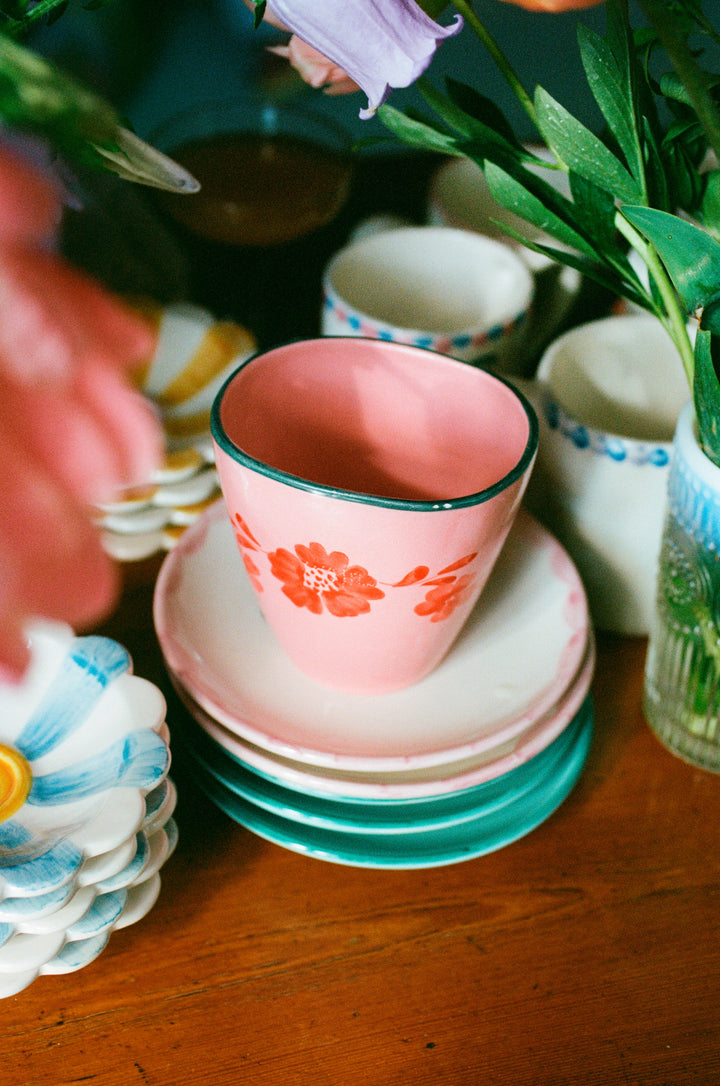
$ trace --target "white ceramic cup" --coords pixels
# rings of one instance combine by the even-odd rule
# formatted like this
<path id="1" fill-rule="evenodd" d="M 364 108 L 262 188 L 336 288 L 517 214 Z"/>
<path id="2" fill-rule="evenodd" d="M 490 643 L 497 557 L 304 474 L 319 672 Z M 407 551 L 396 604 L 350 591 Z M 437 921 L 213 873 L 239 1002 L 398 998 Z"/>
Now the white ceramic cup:
<path id="1" fill-rule="evenodd" d="M 527 267 L 509 245 L 470 232 L 447 227 L 411 226 L 370 233 L 335 254 L 326 269 L 323 284 L 322 332 L 324 336 L 359 336 L 422 347 L 469 362 L 510 353 L 532 302 L 533 279 Z"/>
<path id="2" fill-rule="evenodd" d="M 679 414 L 690 393 L 678 351 L 659 321 L 648 313 L 608 317 L 577 327 L 554 341 L 542 356 L 535 382 L 521 385 L 536 405 L 540 423 L 540 440 L 535 474 L 526 498 L 530 508 L 552 530 L 572 555 L 587 589 L 592 617 L 598 628 L 621 634 L 646 635 L 654 609 L 657 566 L 666 502 L 666 494 L 673 435 Z"/>

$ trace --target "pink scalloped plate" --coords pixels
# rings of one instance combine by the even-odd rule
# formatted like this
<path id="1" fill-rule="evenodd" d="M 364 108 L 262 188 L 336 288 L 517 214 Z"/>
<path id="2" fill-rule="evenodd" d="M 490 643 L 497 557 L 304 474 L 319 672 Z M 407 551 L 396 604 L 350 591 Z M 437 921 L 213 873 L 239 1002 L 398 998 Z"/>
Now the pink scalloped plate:
<path id="1" fill-rule="evenodd" d="M 587 667 L 590 635 L 586 597 L 576 568 L 555 538 L 523 511 L 518 517 L 481 598 L 451 651 L 433 673 L 411 688 L 379 696 L 352 695 L 327 688 L 310 680 L 290 662 L 263 619 L 237 549 L 223 502 L 218 502 L 188 531 L 164 561 L 156 586 L 153 617 L 167 667 L 176 684 L 210 717 L 243 742 L 290 761 L 347 773 L 407 773 L 497 754 L 550 716 Z"/>
<path id="2" fill-rule="evenodd" d="M 469 789 L 508 773 L 538 755 L 572 724 L 587 697 L 595 667 L 595 641 L 591 636 L 588 640 L 586 660 L 576 680 L 548 713 L 525 732 L 493 749 L 475 756 L 432 767 L 393 772 L 344 771 L 292 761 L 243 740 L 208 715 L 174 679 L 175 686 L 188 711 L 203 731 L 235 760 L 267 780 L 306 795 L 361 802 L 429 799 Z"/>

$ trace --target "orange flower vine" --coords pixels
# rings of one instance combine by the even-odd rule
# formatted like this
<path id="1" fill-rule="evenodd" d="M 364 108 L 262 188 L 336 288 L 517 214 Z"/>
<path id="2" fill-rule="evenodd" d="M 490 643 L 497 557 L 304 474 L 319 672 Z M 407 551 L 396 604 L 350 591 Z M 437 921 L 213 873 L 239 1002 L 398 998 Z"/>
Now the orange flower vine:
<path id="1" fill-rule="evenodd" d="M 376 579 L 362 566 L 350 563 L 349 556 L 340 551 L 327 551 L 320 543 L 296 544 L 292 551 L 282 547 L 269 552 L 265 551 L 243 518 L 235 513 L 233 526 L 246 570 L 257 592 L 264 592 L 259 568 L 252 554 L 264 553 L 269 561 L 271 574 L 282 584 L 282 592 L 298 607 L 319 615 L 325 610 L 336 617 L 353 617 L 370 612 L 371 603 L 383 599 L 386 595 Z M 475 578 L 474 572 L 457 576 L 457 571 L 469 565 L 477 556 L 477 552 L 472 552 L 431 576 L 428 565 L 418 565 L 399 581 L 384 588 L 403 588 L 418 584 L 428 589 L 425 599 L 414 607 L 415 614 L 435 622 L 446 620 L 459 604 L 467 598 Z"/>

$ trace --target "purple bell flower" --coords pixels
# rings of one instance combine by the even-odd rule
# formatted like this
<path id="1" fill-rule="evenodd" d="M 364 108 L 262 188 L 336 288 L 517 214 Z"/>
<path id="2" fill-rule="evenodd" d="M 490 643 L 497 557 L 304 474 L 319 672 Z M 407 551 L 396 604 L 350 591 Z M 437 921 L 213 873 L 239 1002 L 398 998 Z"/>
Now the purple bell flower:
<path id="1" fill-rule="evenodd" d="M 270 7 L 279 20 L 293 33 L 323 54 L 346 73 L 368 95 L 368 108 L 360 111 L 360 117 L 369 118 L 386 99 L 393 88 L 406 87 L 413 83 L 429 65 L 440 42 L 459 32 L 463 24 L 459 15 L 450 26 L 442 26 L 429 17 L 414 0 L 281 0 L 271 0 Z"/>

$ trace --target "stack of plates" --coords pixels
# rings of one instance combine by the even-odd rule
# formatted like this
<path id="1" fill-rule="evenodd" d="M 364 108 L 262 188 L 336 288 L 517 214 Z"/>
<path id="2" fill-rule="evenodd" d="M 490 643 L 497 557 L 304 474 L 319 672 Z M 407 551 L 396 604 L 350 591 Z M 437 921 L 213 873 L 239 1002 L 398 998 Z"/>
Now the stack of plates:
<path id="1" fill-rule="evenodd" d="M 156 350 L 145 369 L 136 375 L 142 392 L 156 406 L 166 442 L 164 460 L 151 479 L 117 495 L 115 500 L 97 507 L 96 516 L 106 551 L 119 561 L 134 562 L 173 547 L 187 526 L 193 523 L 221 495 L 210 434 L 210 410 L 215 395 L 228 375 L 257 348 L 255 338 L 243 327 L 232 322 L 216 320 L 208 311 L 187 303 L 178 303 L 162 308 L 146 305 L 145 314 L 156 322 L 158 330 Z"/>
<path id="2" fill-rule="evenodd" d="M 339 863 L 386 868 L 416 868 L 450 863 L 480 855 L 510 843 L 540 825 L 568 795 L 583 769 L 593 731 L 589 689 L 594 667 L 594 648 L 584 591 L 573 563 L 555 539 L 524 512 L 520 515 L 477 606 L 455 646 L 435 672 L 411 688 L 381 696 L 352 695 L 331 690 L 309 680 L 287 659 L 262 617 L 239 555 L 222 501 L 206 513 L 164 560 L 155 593 L 155 624 L 171 679 L 190 712 L 179 733 L 200 787 L 232 818 L 262 837 L 294 850 Z"/>
<path id="3" fill-rule="evenodd" d="M 113 931 L 138 921 L 153 907 L 160 889 L 159 871 L 174 849 L 178 832 L 172 816 L 176 799 L 175 787 L 167 775 L 170 762 L 164 698 L 156 686 L 131 674 L 131 660 L 123 646 L 101 637 L 76 638 L 68 627 L 41 624 L 31 632 L 32 664 L 21 685 L 0 687 L 0 998 L 18 993 L 41 974 L 74 972 L 100 955 Z"/>

